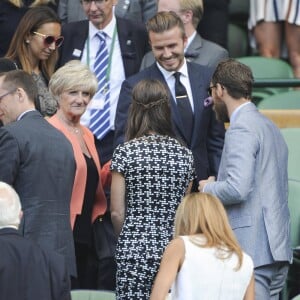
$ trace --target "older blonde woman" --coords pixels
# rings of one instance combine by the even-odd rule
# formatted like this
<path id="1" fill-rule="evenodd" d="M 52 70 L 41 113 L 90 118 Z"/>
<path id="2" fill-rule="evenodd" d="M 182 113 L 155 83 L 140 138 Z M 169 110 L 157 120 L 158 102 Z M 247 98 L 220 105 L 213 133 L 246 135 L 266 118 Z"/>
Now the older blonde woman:
<path id="1" fill-rule="evenodd" d="M 86 65 L 84 65 L 79 61 L 71 61 L 53 73 L 49 84 L 49 88 L 52 95 L 58 100 L 58 109 L 55 115 L 48 120 L 52 125 L 62 132 L 71 143 L 73 148 L 77 168 L 75 177 L 71 202 L 71 223 L 73 231 L 77 264 L 78 278 L 72 282 L 72 288 L 96 288 L 97 269 L 95 264 L 91 266 L 90 262 L 94 260 L 94 247 L 92 231 L 92 224 L 95 219 L 106 211 L 106 200 L 101 181 L 101 171 L 99 158 L 95 147 L 93 134 L 85 127 L 80 124 L 80 118 L 85 111 L 88 104 L 98 88 L 97 80 Z"/>

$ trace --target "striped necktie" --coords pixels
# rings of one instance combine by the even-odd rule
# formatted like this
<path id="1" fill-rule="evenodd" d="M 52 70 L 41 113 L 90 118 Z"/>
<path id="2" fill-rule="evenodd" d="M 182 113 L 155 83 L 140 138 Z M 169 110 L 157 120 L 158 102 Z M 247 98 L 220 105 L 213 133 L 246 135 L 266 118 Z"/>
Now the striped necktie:
<path id="1" fill-rule="evenodd" d="M 106 42 L 106 34 L 103 32 L 99 32 L 95 35 L 100 39 L 100 46 L 98 51 L 96 55 L 94 66 L 94 72 L 97 78 L 98 82 L 98 89 L 94 97 L 95 101 L 101 101 L 100 99 L 104 100 L 104 105 L 99 109 L 92 109 L 91 112 L 90 124 L 89 127 L 97 139 L 101 140 L 108 132 L 110 129 L 110 101 L 109 103 L 110 89 L 107 74 L 109 59 L 108 50 Z"/>

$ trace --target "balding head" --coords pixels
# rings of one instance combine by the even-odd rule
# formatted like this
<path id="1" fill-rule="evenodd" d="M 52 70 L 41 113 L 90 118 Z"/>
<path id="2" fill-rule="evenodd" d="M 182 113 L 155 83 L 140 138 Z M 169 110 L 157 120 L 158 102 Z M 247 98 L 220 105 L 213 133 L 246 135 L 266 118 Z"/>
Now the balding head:
<path id="1" fill-rule="evenodd" d="M 3 182 L 0 182 L 0 228 L 9 227 L 13 227 L 18 228 L 20 221 L 22 213 L 20 200 L 18 195 L 13 188 L 9 185 Z"/>

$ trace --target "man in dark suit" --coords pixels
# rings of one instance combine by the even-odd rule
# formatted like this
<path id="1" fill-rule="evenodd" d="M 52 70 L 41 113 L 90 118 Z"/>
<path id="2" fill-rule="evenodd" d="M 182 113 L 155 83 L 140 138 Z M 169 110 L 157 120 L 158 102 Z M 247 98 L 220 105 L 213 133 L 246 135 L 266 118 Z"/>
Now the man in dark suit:
<path id="1" fill-rule="evenodd" d="M 82 0 L 82 7 L 89 20 L 80 21 L 67 24 L 63 26 L 62 33 L 65 39 L 60 54 L 59 66 L 61 66 L 71 59 L 78 59 L 90 66 L 91 70 L 95 71 L 95 64 L 98 50 L 101 44 L 97 35 L 99 32 L 104 34 L 109 56 L 109 61 L 106 73 L 106 77 L 109 94 L 109 114 L 110 126 L 109 131 L 101 137 L 94 132 L 91 120 L 93 115 L 93 111 L 99 111 L 104 110 L 105 100 L 95 95 L 85 113 L 82 117 L 81 122 L 91 128 L 96 137 L 96 146 L 100 155 L 101 164 L 103 164 L 111 158 L 113 149 L 112 147 L 113 143 L 115 114 L 121 85 L 124 79 L 138 72 L 143 56 L 149 49 L 150 51 L 146 30 L 143 24 L 134 23 L 130 20 L 114 17 L 113 8 L 117 1 L 113 0 L 96 1 Z M 99 81 L 99 90 L 100 88 L 100 79 Z"/>
<path id="2" fill-rule="evenodd" d="M 70 220 L 70 202 L 75 172 L 75 164 L 72 147 L 64 135 L 48 123 L 34 107 L 34 100 L 37 95 L 37 89 L 31 75 L 21 70 L 15 70 L 0 74 L 0 119 L 4 125 L 0 130 L 0 180 L 12 185 L 19 194 L 23 208 L 24 216 L 20 228 L 22 235 L 35 241 L 46 249 L 54 250 L 65 256 L 69 274 L 75 276 L 76 270 L 74 246 Z"/>
<path id="3" fill-rule="evenodd" d="M 46 251 L 34 242 L 21 236 L 18 229 L 22 215 L 20 199 L 14 189 L 4 182 L 0 182 L 0 271 L 0 299 L 16 299 L 20 300 L 24 299 L 62 300 L 70 300 L 70 281 L 64 259 L 61 255 L 51 251 Z"/>
<path id="4" fill-rule="evenodd" d="M 171 102 L 172 116 L 175 131 L 177 135 L 192 151 L 194 156 L 197 178 L 207 178 L 206 175 L 213 176 L 217 175 L 224 139 L 224 125 L 216 121 L 214 112 L 207 98 L 207 89 L 209 85 L 213 69 L 209 67 L 187 62 L 184 57 L 184 48 L 187 41 L 182 20 L 173 12 L 160 12 L 148 21 L 147 25 L 149 38 L 156 61 L 154 64 L 135 75 L 129 78 L 123 82 L 117 109 L 115 127 L 116 129 L 114 146 L 116 146 L 124 141 L 124 129 L 126 125 L 128 113 L 128 109 L 131 101 L 131 92 L 134 85 L 144 78 L 155 78 L 160 80 L 166 84 L 169 88 L 172 100 Z M 188 97 L 189 104 L 186 106 L 191 106 L 192 114 L 190 119 L 184 117 L 179 108 L 181 97 L 175 98 L 175 76 L 173 76 L 176 72 L 180 72 L 180 81 L 185 87 Z M 187 129 L 187 123 L 192 120 L 192 125 L 191 129 Z"/>

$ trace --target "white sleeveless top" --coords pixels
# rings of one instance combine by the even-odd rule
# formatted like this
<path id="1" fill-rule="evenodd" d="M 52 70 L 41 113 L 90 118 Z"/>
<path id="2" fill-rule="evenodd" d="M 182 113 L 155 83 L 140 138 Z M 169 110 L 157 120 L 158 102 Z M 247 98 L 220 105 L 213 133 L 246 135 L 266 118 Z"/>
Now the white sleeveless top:
<path id="1" fill-rule="evenodd" d="M 221 253 L 215 248 L 206 248 L 195 245 L 190 241 L 188 236 L 181 236 L 184 242 L 185 248 L 185 258 L 171 290 L 171 300 L 225 300 L 242 300 L 250 281 L 253 270 L 253 261 L 247 254 L 243 253 L 243 262 L 241 268 L 237 271 L 233 270 L 237 265 L 238 260 L 237 255 L 233 254 L 229 258 L 224 260 L 217 257 L 215 253 Z M 205 237 L 200 235 L 199 240 L 205 242 Z"/>

